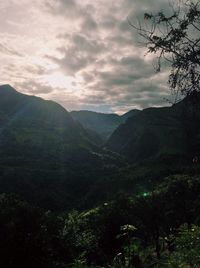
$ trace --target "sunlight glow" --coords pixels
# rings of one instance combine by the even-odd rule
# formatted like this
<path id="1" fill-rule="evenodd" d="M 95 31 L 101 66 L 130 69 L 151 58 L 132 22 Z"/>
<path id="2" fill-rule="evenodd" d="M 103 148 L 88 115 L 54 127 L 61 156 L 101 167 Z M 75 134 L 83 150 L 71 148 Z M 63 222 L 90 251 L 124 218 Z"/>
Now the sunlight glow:
<path id="1" fill-rule="evenodd" d="M 50 86 L 54 88 L 74 88 L 74 84 L 75 80 L 74 78 L 69 76 L 65 76 L 65 75 L 59 72 L 54 72 L 56 73 L 49 74 L 44 77 L 45 82 Z"/>

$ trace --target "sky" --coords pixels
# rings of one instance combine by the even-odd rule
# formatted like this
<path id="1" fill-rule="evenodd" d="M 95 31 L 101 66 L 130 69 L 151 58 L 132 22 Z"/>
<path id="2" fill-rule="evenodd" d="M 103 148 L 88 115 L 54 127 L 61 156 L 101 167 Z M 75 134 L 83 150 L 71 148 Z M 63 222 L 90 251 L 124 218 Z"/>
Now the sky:
<path id="1" fill-rule="evenodd" d="M 155 57 L 151 55 L 146 55 L 146 49 L 137 33 L 129 24 L 127 18 L 136 23 L 143 20 L 145 12 L 167 11 L 169 7 L 169 0 L 98 0 L 94 1 L 84 0 L 0 0 L 0 55 L 1 59 L 0 70 L 0 84 L 10 84 L 22 93 L 33 95 L 58 102 L 68 110 L 89 110 L 109 113 L 113 112 L 121 114 L 132 109 L 141 109 L 154 106 L 166 106 L 170 91 L 167 83 L 169 71 L 167 67 L 162 69 L 159 74 L 154 71 Z"/>

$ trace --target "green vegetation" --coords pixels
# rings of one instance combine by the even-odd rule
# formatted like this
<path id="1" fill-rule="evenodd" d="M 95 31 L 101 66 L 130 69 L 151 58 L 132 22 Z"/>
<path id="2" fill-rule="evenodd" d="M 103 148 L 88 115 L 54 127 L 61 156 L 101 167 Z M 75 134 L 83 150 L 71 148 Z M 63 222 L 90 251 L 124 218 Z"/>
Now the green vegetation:
<path id="1" fill-rule="evenodd" d="M 200 110 L 199 106 L 200 98 L 200 94 L 190 95 L 180 102 L 170 107 L 158 108 L 151 108 L 145 109 L 135 116 L 130 118 L 113 133 L 107 142 L 107 147 L 111 150 L 124 155 L 133 162 L 143 161 L 145 159 L 149 160 L 156 159 L 162 159 L 168 161 L 175 162 L 173 161 L 191 162 L 193 157 L 199 153 L 199 141 L 200 129 L 199 125 L 200 121 Z"/>
<path id="2" fill-rule="evenodd" d="M 70 113 L 74 119 L 81 123 L 84 127 L 87 130 L 95 132 L 99 137 L 101 139 L 101 143 L 105 142 L 110 136 L 117 128 L 120 124 L 124 123 L 127 119 L 136 115 L 139 113 L 139 110 L 131 110 L 128 112 L 120 116 L 116 114 L 107 114 L 88 111 L 82 110 L 84 111 L 73 111 Z"/>
<path id="3" fill-rule="evenodd" d="M 2 267 L 103 267 L 171 267 L 199 267 L 200 263 L 199 251 L 200 247 L 200 220 L 199 216 L 200 202 L 200 176 L 190 177 L 185 175 L 177 175 L 168 178 L 152 192 L 145 196 L 141 195 L 129 197 L 121 196 L 109 202 L 89 210 L 79 212 L 74 210 L 68 213 L 55 213 L 34 207 L 16 196 L 12 195 L 0 194 L 0 200 L 1 247 L 0 262 Z"/>
<path id="4" fill-rule="evenodd" d="M 137 143 L 142 147 L 128 147 L 141 157 L 136 159 L 101 148 L 84 128 L 73 120 L 65 110 L 55 103 L 17 93 L 13 88 L 0 86 L 0 120 L 1 124 L 0 135 L 0 257 L 0 267 L 43 268 L 98 268 L 102 267 L 111 268 L 184 267 L 199 267 L 200 231 L 200 168 L 198 160 L 199 140 L 199 106 L 191 100 L 191 96 L 170 108 L 144 110 L 134 117 L 138 137 L 144 142 L 148 136 L 144 127 L 150 118 L 151 144 Z M 131 117 L 120 129 L 128 129 L 133 119 Z M 160 142 L 157 147 L 157 140 L 153 141 L 153 137 L 159 138 Z M 185 130 L 187 138 L 182 140 L 183 134 Z M 131 126 L 129 134 L 133 135 Z M 186 143 L 186 148 L 180 145 Z M 195 155 L 195 162 L 191 161 Z M 128 132 L 122 132 L 126 136 Z"/>
<path id="5" fill-rule="evenodd" d="M 99 178 L 103 177 L 105 173 L 116 170 L 116 166 L 123 162 L 115 155 L 104 152 L 100 147 L 96 145 L 96 141 L 90 135 L 81 125 L 75 122 L 66 110 L 56 103 L 31 96 L 27 96 L 19 93 L 9 86 L 0 86 L 0 109 L 1 113 L 0 122 L 0 186 L 1 192 L 18 194 L 34 205 L 57 211 L 65 210 L 81 207 L 84 201 L 84 197 L 90 190 Z"/>
<path id="6" fill-rule="evenodd" d="M 200 26 L 200 4 L 199 0 L 184 0 L 177 3 L 174 1 L 174 8 L 171 4 L 171 13 L 167 14 L 163 11 L 153 14 L 148 12 L 144 14 L 144 19 L 145 23 L 141 23 L 137 26 L 130 23 L 137 30 L 144 41 L 149 53 L 157 54 L 158 62 L 156 70 L 158 73 L 161 69 L 163 61 L 167 61 L 171 66 L 171 73 L 169 77 L 169 83 L 171 88 L 175 94 L 175 101 L 178 100 L 180 93 L 186 95 L 195 94 L 200 91 L 200 78 L 199 73 L 200 61 L 199 54 L 200 46 L 199 42 Z"/>
<path id="7" fill-rule="evenodd" d="M 139 33 L 147 40 L 149 53 L 158 53 L 158 71 L 160 71 L 162 58 L 167 58 L 173 67 L 169 79 L 170 84 L 176 93 L 182 92 L 188 96 L 171 107 L 146 109 L 142 111 L 131 111 L 122 116 L 101 114 L 85 111 L 69 113 L 58 104 L 38 98 L 21 94 L 8 85 L 0 86 L 0 267 L 5 268 L 146 268 L 154 267 L 179 268 L 200 268 L 200 135 L 199 50 L 200 13 L 199 8 L 199 1 L 183 1 L 181 7 L 168 18 L 162 11 L 156 15 L 145 13 L 144 20 L 153 24 L 151 30 L 139 28 Z M 103 149 L 102 143 L 109 137 Z"/>

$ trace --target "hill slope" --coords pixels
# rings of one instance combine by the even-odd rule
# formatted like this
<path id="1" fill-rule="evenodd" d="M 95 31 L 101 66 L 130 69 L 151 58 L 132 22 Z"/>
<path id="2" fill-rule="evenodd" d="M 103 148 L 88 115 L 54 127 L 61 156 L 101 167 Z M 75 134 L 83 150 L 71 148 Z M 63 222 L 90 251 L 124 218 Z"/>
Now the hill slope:
<path id="1" fill-rule="evenodd" d="M 24 197 L 35 204 L 51 208 L 65 209 L 79 203 L 79 198 L 85 194 L 95 179 L 95 175 L 102 168 L 101 149 L 95 144 L 95 140 L 79 123 L 75 122 L 71 116 L 63 107 L 56 103 L 51 101 L 46 101 L 40 98 L 25 95 L 18 92 L 8 85 L 0 86 L 0 186 L 1 192 L 14 192 Z"/>
<path id="2" fill-rule="evenodd" d="M 135 161 L 160 157 L 171 157 L 178 156 L 191 158 L 195 155 L 199 154 L 200 128 L 200 94 L 195 96 L 189 96 L 179 103 L 171 107 L 157 108 L 149 108 L 142 111 L 134 117 L 128 119 L 124 124 L 120 125 L 107 142 L 107 147 L 112 150 L 122 154 Z"/>
<path id="3" fill-rule="evenodd" d="M 81 111 L 72 111 L 71 114 L 73 118 L 79 122 L 87 129 L 97 133 L 102 139 L 104 141 L 108 139 L 109 137 L 120 124 L 125 122 L 129 117 L 134 116 L 140 111 L 136 110 L 132 110 L 128 112 L 121 116 L 120 116 L 116 114 L 107 114 L 94 112 L 90 111 L 83 110 Z"/>
<path id="4" fill-rule="evenodd" d="M 60 105 L 52 101 L 47 101 L 37 97 L 24 95 L 16 91 L 8 85 L 4 86 L 0 86 L 0 132 L 1 136 L 4 141 L 9 139 L 9 136 L 4 134 L 9 131 L 9 135 L 13 135 L 12 140 L 17 142 L 15 143 L 25 144 L 28 146 L 34 146 L 34 148 L 38 146 L 48 146 L 52 147 L 56 144 L 62 145 L 62 150 L 73 147 L 74 146 L 93 149 L 95 142 L 84 129 L 81 125 L 74 121 L 70 114 Z M 31 139 L 29 139 L 31 134 Z"/>

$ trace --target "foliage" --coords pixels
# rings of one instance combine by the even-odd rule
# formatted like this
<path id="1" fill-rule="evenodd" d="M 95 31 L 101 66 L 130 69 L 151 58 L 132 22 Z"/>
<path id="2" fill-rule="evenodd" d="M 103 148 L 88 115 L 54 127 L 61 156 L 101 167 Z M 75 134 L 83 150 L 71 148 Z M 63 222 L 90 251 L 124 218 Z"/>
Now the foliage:
<path id="1" fill-rule="evenodd" d="M 149 53 L 153 53 L 157 55 L 158 59 L 158 64 L 156 70 L 160 72 L 162 59 L 167 60 L 172 67 L 170 76 L 169 77 L 169 82 L 172 89 L 177 94 L 180 92 L 184 94 L 190 94 L 195 91 L 200 91 L 200 37 L 199 39 L 200 31 L 200 0 L 183 0 L 185 1 L 180 1 L 178 7 L 172 7 L 171 14 L 166 14 L 162 11 L 156 14 L 146 13 L 144 15 L 144 26 L 140 22 L 138 26 L 131 24 L 139 33 L 144 39 Z"/>
<path id="2" fill-rule="evenodd" d="M 50 212 L 44 212 L 30 205 L 26 202 L 19 199 L 12 195 L 1 194 L 0 197 L 0 246 L 1 250 L 0 255 L 0 266 L 9 268 L 16 267 L 24 268 L 28 267 L 32 268 L 39 267 L 43 268 L 47 267 L 51 268 L 58 267 L 63 267 L 64 260 L 67 260 L 67 251 L 63 252 L 63 243 L 60 231 L 62 224 L 62 220 L 54 215 Z"/>
<path id="3" fill-rule="evenodd" d="M 200 208 L 200 177 L 177 175 L 166 178 L 155 190 L 144 195 L 142 191 L 140 195 L 129 197 L 120 195 L 111 201 L 86 211 L 73 211 L 57 215 L 49 211 L 42 210 L 29 204 L 16 196 L 4 194 L 0 194 L 0 234 L 1 238 L 0 245 L 2 249 L 0 253 L 0 263 L 2 267 L 36 267 L 40 268 L 47 267 L 51 268 L 60 267 L 84 268 L 111 267 L 115 268 L 144 267 L 176 267 L 189 264 L 199 267 L 199 253 L 200 248 L 199 239 L 200 233 L 199 228 L 200 220 L 199 216 Z"/>
<path id="4" fill-rule="evenodd" d="M 97 242 L 97 238 L 95 236 L 94 232 L 95 231 L 90 228 L 89 227 L 88 218 L 81 214 L 80 215 L 77 211 L 73 211 L 68 214 L 66 220 L 65 218 L 65 222 L 63 232 L 63 237 L 66 243 L 66 245 L 69 245 L 70 251 L 71 257 L 72 255 L 72 260 L 75 259 L 76 265 L 81 265 L 86 263 L 86 262 L 90 264 L 94 261 L 94 259 L 97 255 L 98 246 Z"/>
<path id="5" fill-rule="evenodd" d="M 170 256 L 168 264 L 169 264 L 169 267 L 193 267 L 195 268 L 200 267 L 200 227 L 193 225 L 189 230 L 187 226 L 184 225 L 180 227 L 179 232 L 175 240 L 176 248 L 172 255 Z"/>
<path id="6" fill-rule="evenodd" d="M 176 155 L 170 160 L 162 159 L 143 162 L 144 158 L 136 164 L 128 164 L 121 166 L 121 160 L 116 154 L 93 147 L 83 138 L 81 132 L 77 136 L 68 131 L 58 119 L 63 116 L 68 122 L 74 124 L 63 110 L 55 110 L 55 104 L 44 103 L 36 100 L 30 102 L 29 111 L 19 113 L 17 118 L 9 117 L 13 110 L 9 110 L 0 97 L 2 106 L 1 123 L 5 126 L 0 133 L 0 186 L 1 190 L 0 199 L 0 266 L 9 268 L 16 267 L 60 268 L 69 267 L 77 268 L 96 267 L 146 267 L 173 264 L 179 259 L 181 264 L 190 263 L 194 265 L 199 265 L 198 254 L 199 246 L 198 242 L 200 219 L 200 180 L 198 163 L 183 166 L 183 162 L 170 164 L 178 159 Z M 27 98 L 10 89 L 9 97 L 5 91 L 3 97 L 14 102 L 20 95 L 19 107 L 25 105 Z M 175 106 L 174 113 L 183 114 Z M 159 127 L 163 119 L 159 115 L 158 119 Z M 180 229 L 180 225 L 186 225 L 188 229 Z M 180 174 L 186 173 L 188 175 L 170 175 L 175 173 Z M 169 115 L 164 108 L 164 114 Z M 51 120 L 47 120 L 51 113 Z M 24 102 L 20 104 L 21 97 Z M 194 114 L 199 114 L 197 109 Z M 194 133 L 198 128 L 193 128 Z M 169 149 L 169 144 L 164 145 Z"/>

